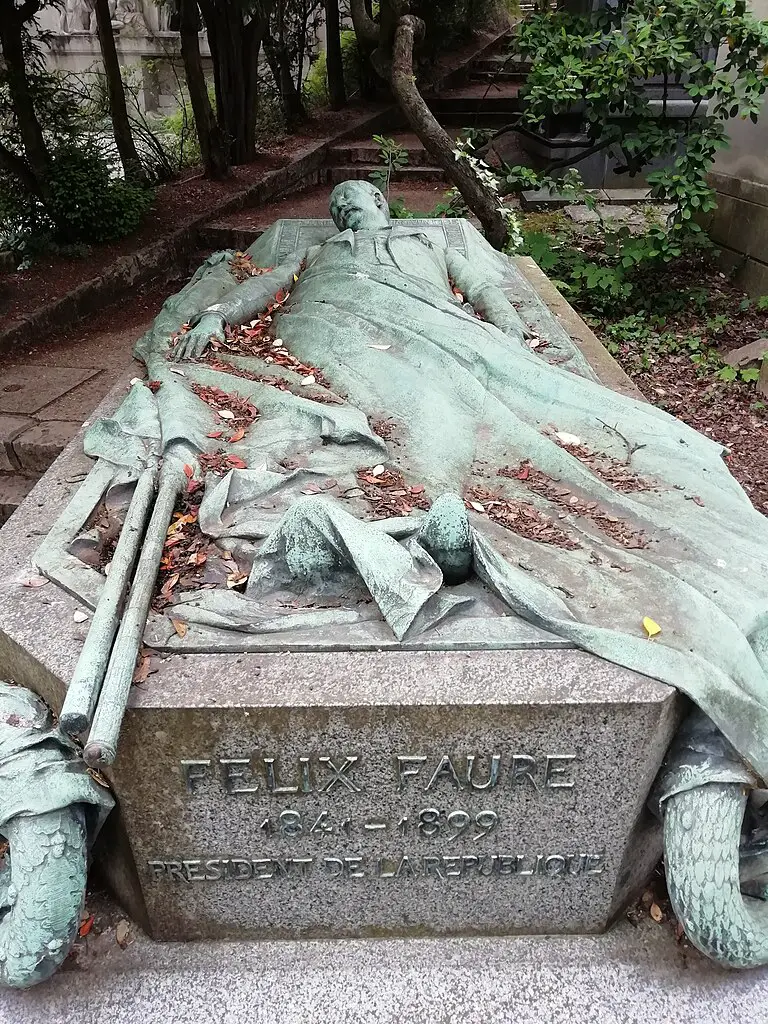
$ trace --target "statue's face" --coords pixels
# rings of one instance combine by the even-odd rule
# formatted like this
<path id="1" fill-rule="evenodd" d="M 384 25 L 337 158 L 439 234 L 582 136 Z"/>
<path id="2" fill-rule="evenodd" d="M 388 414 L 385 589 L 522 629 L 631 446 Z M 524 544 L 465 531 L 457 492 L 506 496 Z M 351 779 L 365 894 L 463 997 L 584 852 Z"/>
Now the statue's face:
<path id="1" fill-rule="evenodd" d="M 353 180 L 339 184 L 332 192 L 330 202 L 330 210 L 332 218 L 339 229 L 368 230 L 390 226 L 389 205 L 381 191 L 370 182 L 359 180 Z"/>

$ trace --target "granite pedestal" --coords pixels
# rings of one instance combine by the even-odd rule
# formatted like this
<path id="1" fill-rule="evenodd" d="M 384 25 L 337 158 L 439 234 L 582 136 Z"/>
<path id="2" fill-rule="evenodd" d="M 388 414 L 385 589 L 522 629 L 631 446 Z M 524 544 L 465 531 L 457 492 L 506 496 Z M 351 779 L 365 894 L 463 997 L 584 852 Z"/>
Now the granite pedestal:
<path id="1" fill-rule="evenodd" d="M 646 815 L 643 802 L 676 724 L 675 698 L 669 688 L 571 649 L 484 651 L 175 656 L 133 696 L 112 778 L 135 860 L 151 933 L 158 938 L 405 936 L 600 931 L 645 880 L 659 856 L 658 831 Z"/>

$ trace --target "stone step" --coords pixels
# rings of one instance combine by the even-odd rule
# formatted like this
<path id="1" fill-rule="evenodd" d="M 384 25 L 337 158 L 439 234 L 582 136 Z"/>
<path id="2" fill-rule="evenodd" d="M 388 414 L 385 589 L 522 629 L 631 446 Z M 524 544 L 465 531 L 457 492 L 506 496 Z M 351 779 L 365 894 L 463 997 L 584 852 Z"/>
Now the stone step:
<path id="1" fill-rule="evenodd" d="M 345 145 L 329 149 L 327 161 L 328 166 L 340 166 L 352 164 L 366 164 L 382 166 L 379 156 L 380 146 L 371 140 L 352 141 Z M 408 152 L 408 163 L 408 168 L 429 166 L 431 158 L 422 144 L 418 142 L 402 146 Z"/>
<path id="2" fill-rule="evenodd" d="M 436 113 L 446 113 L 469 112 L 482 115 L 502 113 L 515 113 L 521 109 L 519 96 L 520 84 L 513 82 L 490 83 L 474 82 L 460 88 L 425 97 L 431 109 Z"/>
<path id="3" fill-rule="evenodd" d="M 36 479 L 13 473 L 0 473 L 0 525 L 6 522 L 16 510 L 35 484 Z"/>
<path id="4" fill-rule="evenodd" d="M 527 70 L 521 70 L 497 69 L 493 71 L 472 71 L 469 76 L 470 82 L 474 83 L 478 82 L 485 83 L 493 82 L 506 83 L 514 83 L 523 84 L 527 76 Z"/>
<path id="5" fill-rule="evenodd" d="M 370 179 L 371 174 L 382 169 L 382 164 L 369 164 L 353 163 L 348 165 L 327 167 L 322 171 L 326 185 L 335 185 L 351 179 Z M 441 168 L 433 166 L 407 166 L 397 171 L 392 181 L 392 188 L 396 187 L 399 183 L 410 182 L 408 183 L 435 181 L 445 181 L 444 173 Z"/>
<path id="6" fill-rule="evenodd" d="M 539 936 L 396 940 L 154 943 L 132 925 L 123 949 L 116 940 L 117 907 L 105 929 L 96 906 L 97 925 L 86 939 L 80 939 L 67 964 L 53 979 L 28 991 L 0 991 L 0 1020 L 9 1024 L 50 1024 L 103 1021 L 113 1024 L 215 1024 L 293 1024 L 310 1020 L 318 1024 L 395 1024 L 439 1021 L 450 1024 L 482 1021 L 486 1024 L 595 1024 L 691 1022 L 698 1024 L 761 1024 L 768 995 L 767 970 L 727 971 L 709 962 L 684 942 L 676 943 L 671 923 L 642 920 L 635 927 L 624 919 L 606 935 L 549 937 Z"/>
<path id="7" fill-rule="evenodd" d="M 514 72 L 525 75 L 530 68 L 530 63 L 518 54 L 510 55 L 499 54 L 477 59 L 472 65 L 471 75 L 478 73 L 495 73 L 501 71 Z"/>

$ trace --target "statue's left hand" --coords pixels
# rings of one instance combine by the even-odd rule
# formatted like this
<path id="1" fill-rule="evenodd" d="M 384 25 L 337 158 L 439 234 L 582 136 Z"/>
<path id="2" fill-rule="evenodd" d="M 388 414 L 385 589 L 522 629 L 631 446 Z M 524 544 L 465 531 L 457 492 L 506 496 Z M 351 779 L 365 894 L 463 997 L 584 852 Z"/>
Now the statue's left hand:
<path id="1" fill-rule="evenodd" d="M 185 334 L 180 337 L 176 345 L 171 351 L 171 358 L 176 361 L 197 358 L 201 356 L 212 340 L 224 342 L 225 338 L 224 330 L 226 325 L 224 318 L 219 313 L 209 313 L 202 316 L 199 322 Z"/>

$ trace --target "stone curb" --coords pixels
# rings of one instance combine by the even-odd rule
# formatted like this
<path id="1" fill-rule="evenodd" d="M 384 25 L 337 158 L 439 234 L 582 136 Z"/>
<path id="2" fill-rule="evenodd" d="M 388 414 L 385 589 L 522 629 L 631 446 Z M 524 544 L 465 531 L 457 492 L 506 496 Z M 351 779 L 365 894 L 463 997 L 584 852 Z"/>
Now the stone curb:
<path id="1" fill-rule="evenodd" d="M 556 317 L 565 330 L 578 346 L 602 383 L 613 390 L 643 402 L 647 401 L 642 393 L 605 348 L 598 338 L 531 257 L 516 257 L 515 262 L 517 267 L 535 289 L 538 295 Z"/>
<path id="2" fill-rule="evenodd" d="M 376 132 L 388 127 L 399 115 L 397 104 L 388 104 L 377 111 L 363 115 L 332 136 L 310 146 L 296 159 L 286 166 L 266 173 L 264 178 L 195 217 L 173 233 L 142 249 L 118 260 L 99 277 L 84 282 L 72 291 L 34 312 L 20 323 L 0 332 L 0 355 L 24 344 L 53 323 L 61 328 L 109 302 L 113 302 L 125 296 L 131 288 L 155 280 L 170 279 L 183 262 L 185 253 L 195 246 L 197 232 L 209 221 L 219 219 L 247 206 L 259 206 L 302 185 L 325 164 L 328 151 L 364 129 Z M 449 86 L 466 74 L 473 62 L 486 56 L 511 32 L 506 28 L 483 41 L 471 54 L 464 56 L 458 66 L 437 77 L 427 85 L 430 93 Z"/>

